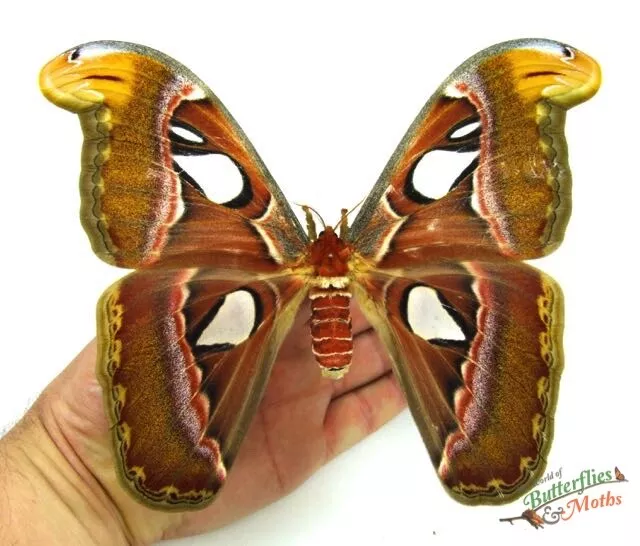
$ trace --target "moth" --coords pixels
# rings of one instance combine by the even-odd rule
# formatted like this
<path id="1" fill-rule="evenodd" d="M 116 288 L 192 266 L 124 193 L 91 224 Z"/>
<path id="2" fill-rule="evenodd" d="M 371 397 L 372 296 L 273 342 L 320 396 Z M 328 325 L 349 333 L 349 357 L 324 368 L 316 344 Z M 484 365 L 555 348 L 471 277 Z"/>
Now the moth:
<path id="1" fill-rule="evenodd" d="M 112 425 L 117 464 L 122 481 L 137 499 L 155 508 L 186 509 L 206 506 L 221 488 L 265 388 L 274 359 L 302 301 L 311 300 L 311 344 L 322 374 L 332 381 L 347 373 L 353 352 L 350 305 L 353 296 L 383 341 L 434 466 L 446 490 L 458 501 L 469 504 L 505 503 L 526 492 L 542 473 L 553 433 L 553 420 L 562 366 L 563 299 L 560 287 L 546 274 L 521 261 L 548 255 L 561 244 L 571 209 L 571 180 L 563 131 L 567 109 L 595 95 L 601 75 L 597 63 L 573 47 L 547 40 L 531 39 L 505 42 L 477 53 L 453 72 L 420 111 L 350 226 L 344 209 L 338 229 L 327 227 L 318 234 L 309 208 L 306 233 L 250 142 L 218 98 L 189 70 L 162 53 L 140 45 L 107 41 L 88 43 L 65 52 L 47 64 L 40 75 L 41 90 L 52 103 L 78 114 L 84 134 L 81 181 L 81 219 L 96 254 L 107 263 L 136 270 L 109 288 L 98 303 L 98 371 Z M 211 157 L 224 158 L 242 177 L 237 194 L 215 200 L 204 188 L 216 185 L 185 165 Z M 417 171 L 436 154 L 473 156 L 450 180 L 416 183 Z M 250 307 L 250 327 L 242 339 L 224 339 L 220 333 L 234 318 L 221 310 L 234 297 Z"/>

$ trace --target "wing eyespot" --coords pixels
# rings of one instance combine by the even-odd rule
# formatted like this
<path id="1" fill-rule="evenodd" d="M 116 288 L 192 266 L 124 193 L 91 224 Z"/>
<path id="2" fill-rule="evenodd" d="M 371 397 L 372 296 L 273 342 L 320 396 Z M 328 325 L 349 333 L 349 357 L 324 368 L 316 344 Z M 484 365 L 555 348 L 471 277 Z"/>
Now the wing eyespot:
<path id="1" fill-rule="evenodd" d="M 245 341 L 254 334 L 262 321 L 262 309 L 259 297 L 249 289 L 243 288 L 221 297 L 194 329 L 194 333 L 191 337 L 194 345 L 197 349 L 218 352 L 229 350 Z"/>
<path id="2" fill-rule="evenodd" d="M 445 196 L 451 191 L 477 167 L 479 151 L 472 146 L 470 150 L 465 147 L 459 150 L 451 149 L 434 149 L 422 155 L 414 165 L 407 177 L 405 185 L 405 195 L 414 202 L 421 204 L 428 204 Z"/>
<path id="3" fill-rule="evenodd" d="M 453 307 L 435 289 L 423 284 L 415 284 L 407 287 L 402 297 L 401 311 L 405 323 L 412 333 L 426 341 L 432 341 L 458 342 L 467 340 L 467 334 L 461 324 L 462 320 Z"/>
<path id="4" fill-rule="evenodd" d="M 192 126 L 186 123 L 176 120 L 172 120 L 169 125 L 169 136 L 174 146 L 179 145 L 202 145 L 206 144 L 206 140 L 203 134 Z"/>
<path id="5" fill-rule="evenodd" d="M 450 131 L 447 138 L 452 142 L 471 139 L 475 139 L 479 138 L 481 131 L 481 123 L 479 117 L 475 116 L 455 125 Z"/>
<path id="6" fill-rule="evenodd" d="M 191 185 L 208 200 L 229 208 L 241 208 L 251 201 L 252 193 L 251 186 L 246 176 L 238 164 L 225 154 L 215 153 L 194 153 L 182 155 L 174 154 L 174 169 L 183 180 Z"/>

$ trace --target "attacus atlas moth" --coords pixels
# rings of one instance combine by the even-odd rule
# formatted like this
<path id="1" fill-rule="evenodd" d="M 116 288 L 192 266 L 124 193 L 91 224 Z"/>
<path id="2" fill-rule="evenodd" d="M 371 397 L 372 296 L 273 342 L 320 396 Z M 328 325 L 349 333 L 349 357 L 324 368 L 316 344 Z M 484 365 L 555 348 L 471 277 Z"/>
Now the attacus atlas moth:
<path id="1" fill-rule="evenodd" d="M 344 209 L 337 232 L 329 226 L 317 235 L 310 209 L 306 206 L 307 234 L 253 147 L 224 106 L 199 78 L 167 55 L 137 44 L 103 41 L 77 46 L 54 59 L 41 71 L 41 90 L 50 101 L 79 115 L 84 134 L 81 219 L 96 254 L 107 263 L 137 270 L 109 287 L 98 303 L 98 372 L 112 425 L 116 463 L 123 483 L 139 501 L 164 510 L 198 508 L 210 503 L 222 487 L 266 385 L 276 354 L 303 300 L 311 300 L 312 349 L 326 381 L 339 379 L 349 370 L 353 349 L 350 302 L 353 296 L 386 347 L 430 457 L 446 490 L 460 503 L 493 504 L 511 501 L 534 485 L 543 470 L 553 431 L 553 420 L 562 366 L 563 297 L 558 284 L 546 274 L 521 261 L 548 255 L 561 244 L 571 209 L 571 182 L 564 131 L 565 111 L 595 95 L 601 78 L 598 65 L 584 53 L 554 41 L 531 39 L 505 42 L 477 53 L 453 72 L 420 111 L 350 226 Z M 226 197 L 212 197 L 206 187 L 225 192 L 190 166 L 210 158 L 223 159 L 242 176 L 239 189 Z M 416 173 L 437 154 L 469 159 L 450 180 L 417 184 Z M 222 311 L 231 299 L 249 309 L 250 327 L 242 337 L 224 336 L 233 315 Z"/>

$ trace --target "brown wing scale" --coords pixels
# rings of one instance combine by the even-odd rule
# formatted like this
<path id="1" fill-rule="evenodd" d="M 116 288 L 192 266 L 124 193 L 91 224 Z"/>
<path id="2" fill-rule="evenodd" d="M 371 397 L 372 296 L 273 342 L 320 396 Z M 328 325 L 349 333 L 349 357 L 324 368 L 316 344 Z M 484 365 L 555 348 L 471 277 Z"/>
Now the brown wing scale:
<path id="1" fill-rule="evenodd" d="M 160 52 L 141 46 L 119 42 L 96 42 L 77 47 L 55 58 L 41 71 L 40 82 L 44 95 L 54 103 L 79 115 L 84 135 L 81 187 L 82 200 L 81 219 L 97 255 L 109 263 L 131 268 L 161 264 L 168 267 L 199 266 L 222 266 L 257 271 L 275 271 L 284 263 L 295 262 L 306 249 L 306 235 L 268 171 L 240 128 L 215 95 L 189 70 Z M 179 156 L 223 154 L 239 169 L 244 184 L 236 197 L 221 203 L 212 202 L 203 192 L 202 186 L 176 164 Z"/>
<path id="2" fill-rule="evenodd" d="M 459 501 L 469 503 L 501 503 L 512 499 L 533 483 L 543 470 L 553 431 L 553 416 L 562 366 L 563 305 L 561 289 L 550 277 L 524 263 L 465 262 L 434 267 L 400 277 L 372 273 L 356 293 L 365 313 L 378 330 L 393 359 L 395 371 L 407 396 L 411 410 L 442 481 Z M 439 337 L 440 325 L 435 323 L 432 337 L 422 338 L 410 321 L 409 296 L 412 290 L 423 286 L 436 291 L 441 308 L 459 328 L 461 335 L 451 339 Z M 425 312 L 436 313 L 434 305 Z"/>
<path id="3" fill-rule="evenodd" d="M 497 259 L 502 257 L 529 259 L 549 254 L 561 243 L 571 210 L 571 180 L 563 131 L 566 110 L 590 98 L 598 89 L 600 78 L 599 67 L 590 57 L 568 46 L 546 40 L 519 40 L 494 46 L 469 59 L 448 78 L 421 111 L 395 152 L 353 224 L 350 237 L 360 254 L 381 268 L 421 266 L 439 260 Z M 413 172 L 426 155 L 439 150 L 452 152 L 477 151 L 477 158 L 451 182 L 451 190 L 437 200 L 417 191 L 413 181 Z M 458 129 L 477 122 L 478 129 L 457 137 Z"/>
<path id="4" fill-rule="evenodd" d="M 181 509 L 198 506 L 211 500 L 223 483 L 266 384 L 278 348 L 305 293 L 302 281 L 289 278 L 255 281 L 220 278 L 215 270 L 182 269 L 136 272 L 122 279 L 105 292 L 98 306 L 99 356 L 98 375 L 104 389 L 106 405 L 113 423 L 114 442 L 124 480 L 142 499 L 156 506 Z M 199 343 L 207 326 L 212 322 L 227 296 L 238 291 L 250 293 L 254 303 L 254 324 L 246 339 L 238 343 Z"/>

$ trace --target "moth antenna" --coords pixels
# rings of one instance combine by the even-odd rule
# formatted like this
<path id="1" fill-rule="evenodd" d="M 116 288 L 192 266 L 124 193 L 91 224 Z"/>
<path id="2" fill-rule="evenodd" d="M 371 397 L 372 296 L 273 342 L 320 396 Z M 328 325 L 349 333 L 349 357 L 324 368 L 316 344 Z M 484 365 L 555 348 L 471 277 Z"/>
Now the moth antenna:
<path id="1" fill-rule="evenodd" d="M 363 199 L 354 206 L 354 207 L 347 211 L 347 209 L 341 209 L 341 217 L 338 223 L 334 228 L 334 232 L 339 226 L 340 230 L 340 237 L 344 238 L 342 234 L 344 229 L 345 238 L 348 232 L 348 228 L 347 217 L 351 214 L 363 203 L 364 199 Z"/>
<path id="2" fill-rule="evenodd" d="M 322 217 L 316 210 L 311 207 L 307 205 L 302 205 L 296 203 L 296 205 L 301 207 L 305 214 L 307 229 L 309 236 L 312 241 L 317 239 L 317 234 L 315 222 L 313 219 L 312 212 L 319 218 L 321 223 L 322 223 L 323 229 L 326 229 L 326 225 Z"/>
<path id="3" fill-rule="evenodd" d="M 309 206 L 306 207 L 311 210 L 319 219 L 322 224 L 323 229 L 326 229 L 326 224 L 323 218 L 316 209 L 313 208 Z"/>
<path id="4" fill-rule="evenodd" d="M 348 209 L 344 208 L 341 211 L 341 218 L 339 224 L 339 237 L 343 240 L 347 238 L 348 234 Z"/>

